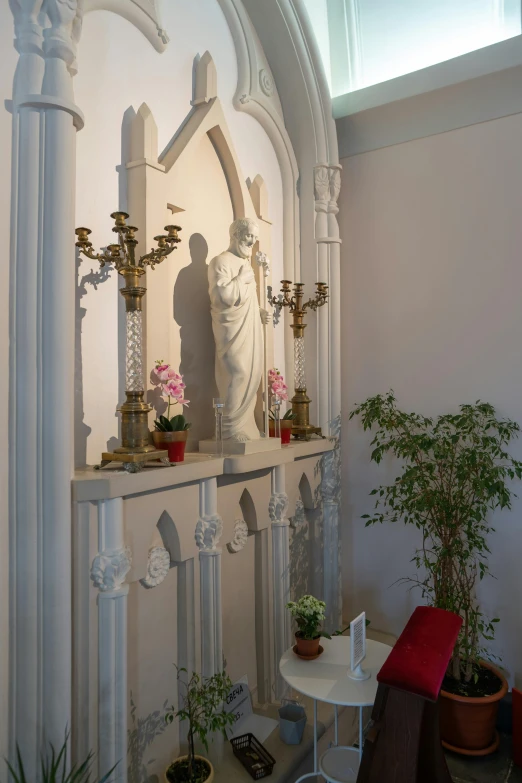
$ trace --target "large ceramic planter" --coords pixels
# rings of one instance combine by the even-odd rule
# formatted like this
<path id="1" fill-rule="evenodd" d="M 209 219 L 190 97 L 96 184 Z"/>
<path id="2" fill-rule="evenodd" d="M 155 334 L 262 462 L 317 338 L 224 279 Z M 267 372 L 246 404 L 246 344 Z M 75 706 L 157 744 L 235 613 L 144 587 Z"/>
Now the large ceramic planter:
<path id="1" fill-rule="evenodd" d="M 467 697 L 441 690 L 439 702 L 440 712 L 440 732 L 443 746 L 451 751 L 465 755 L 481 756 L 490 754 L 498 748 L 499 738 L 495 728 L 499 702 L 507 692 L 508 686 L 503 674 L 488 662 L 481 662 L 481 665 L 493 671 L 503 683 L 497 694 L 481 697 Z"/>
<path id="2" fill-rule="evenodd" d="M 298 656 L 299 655 L 306 658 L 311 658 L 319 654 L 320 636 L 319 636 L 311 640 L 301 638 L 297 632 L 295 635 Z"/>
<path id="3" fill-rule="evenodd" d="M 208 765 L 209 769 L 209 775 L 206 779 L 205 783 L 211 783 L 214 779 L 214 770 L 211 762 L 207 759 L 199 755 L 195 755 L 195 759 L 203 761 Z M 175 765 L 179 762 L 181 762 L 187 759 L 187 755 L 181 756 L 174 760 L 168 769 Z M 176 783 L 167 777 L 167 769 L 165 772 L 165 783 Z"/>
<path id="4" fill-rule="evenodd" d="M 152 433 L 154 445 L 160 450 L 167 450 L 170 463 L 184 462 L 185 448 L 188 435 L 188 430 L 183 431 L 165 432 L 155 430 Z"/>
<path id="5" fill-rule="evenodd" d="M 281 445 L 287 445 L 290 443 L 292 431 L 292 420 L 280 420 Z M 270 437 L 275 437 L 275 425 L 271 422 L 269 425 L 269 433 Z"/>

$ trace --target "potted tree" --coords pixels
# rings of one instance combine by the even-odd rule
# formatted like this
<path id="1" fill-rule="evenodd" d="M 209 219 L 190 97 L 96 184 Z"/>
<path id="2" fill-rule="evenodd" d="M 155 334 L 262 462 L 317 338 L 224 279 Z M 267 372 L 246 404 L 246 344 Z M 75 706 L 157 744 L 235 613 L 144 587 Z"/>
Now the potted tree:
<path id="1" fill-rule="evenodd" d="M 507 684 L 502 672 L 485 660 L 484 643 L 492 640 L 498 618 L 488 619 L 481 610 L 475 595 L 476 584 L 488 574 L 488 538 L 493 529 L 488 521 L 489 512 L 511 507 L 510 479 L 522 478 L 522 463 L 512 458 L 506 449 L 512 439 L 518 437 L 521 428 L 514 421 L 498 419 L 493 405 L 479 401 L 472 405 L 461 405 L 458 413 L 440 415 L 435 419 L 399 410 L 392 390 L 386 395 L 377 395 L 354 407 L 349 417 L 360 416 L 365 430 L 376 426 L 371 459 L 379 464 L 387 453 L 401 459 L 402 469 L 393 484 L 372 490 L 376 498 L 375 513 L 363 515 L 367 526 L 378 523 L 402 521 L 418 528 L 422 534 L 422 546 L 412 557 L 420 576 L 403 580 L 417 585 L 430 605 L 459 614 L 464 622 L 441 691 L 441 736 L 446 748 L 469 755 L 485 755 L 493 751 L 498 743 L 495 726 L 498 703 L 507 691 Z"/>
<path id="2" fill-rule="evenodd" d="M 275 368 L 268 371 L 268 379 L 271 397 L 277 397 L 279 401 L 288 401 L 288 388 L 281 373 Z M 281 444 L 286 445 L 290 444 L 294 415 L 290 408 L 280 419 L 280 430 Z M 272 407 L 269 412 L 269 437 L 276 437 L 275 415 Z"/>
<path id="3" fill-rule="evenodd" d="M 167 450 L 169 462 L 176 463 L 184 461 L 186 443 L 191 423 L 187 422 L 183 414 L 180 414 L 170 417 L 171 406 L 177 403 L 188 407 L 189 401 L 184 398 L 185 385 L 183 381 L 183 376 L 174 371 L 170 365 L 158 359 L 151 373 L 151 378 L 154 384 L 160 388 L 162 395 L 167 396 L 167 416 L 162 415 L 154 422 L 155 428 L 152 434 L 154 444 L 158 450 Z"/>
<path id="4" fill-rule="evenodd" d="M 223 706 L 232 686 L 232 682 L 225 672 L 218 673 L 209 678 L 203 678 L 194 671 L 186 684 L 183 679 L 186 669 L 176 667 L 178 680 L 184 684 L 185 692 L 181 707 L 177 710 L 173 705 L 168 709 L 165 718 L 169 725 L 175 718 L 188 723 L 188 754 L 176 759 L 167 769 L 165 774 L 167 783 L 212 783 L 214 772 L 211 761 L 195 753 L 195 741 L 198 737 L 208 753 L 208 734 L 217 731 L 225 732 L 226 727 L 232 725 L 235 721 L 234 715 L 225 711 Z"/>
<path id="5" fill-rule="evenodd" d="M 296 602 L 291 602 L 287 603 L 287 607 L 294 618 L 299 629 L 295 634 L 296 642 L 295 653 L 305 659 L 311 659 L 317 658 L 321 651 L 319 645 L 321 637 L 332 638 L 328 634 L 322 631 L 320 627 L 325 617 L 325 610 L 326 606 L 325 602 L 321 601 L 310 595 L 304 595 Z"/>

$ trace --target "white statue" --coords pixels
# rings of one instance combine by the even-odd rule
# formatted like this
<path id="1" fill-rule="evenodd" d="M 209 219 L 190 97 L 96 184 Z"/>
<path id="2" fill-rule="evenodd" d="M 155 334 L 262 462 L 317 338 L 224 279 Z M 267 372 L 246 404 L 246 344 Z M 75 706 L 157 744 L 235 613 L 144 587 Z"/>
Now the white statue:
<path id="1" fill-rule="evenodd" d="M 271 320 L 271 315 L 259 305 L 254 274 L 251 264 L 252 249 L 258 240 L 259 228 L 255 221 L 245 218 L 234 221 L 230 228 L 230 245 L 228 250 L 213 258 L 209 265 L 208 274 L 213 330 L 216 346 L 216 380 L 220 396 L 225 402 L 223 421 L 223 438 L 239 442 L 260 439 L 260 434 L 255 422 L 254 411 L 263 368 L 263 342 L 262 323 L 268 324 Z"/>

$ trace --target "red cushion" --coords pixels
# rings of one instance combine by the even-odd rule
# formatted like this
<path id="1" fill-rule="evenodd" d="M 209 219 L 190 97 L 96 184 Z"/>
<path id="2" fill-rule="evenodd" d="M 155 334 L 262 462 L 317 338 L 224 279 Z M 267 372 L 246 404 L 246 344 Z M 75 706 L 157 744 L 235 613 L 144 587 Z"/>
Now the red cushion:
<path id="1" fill-rule="evenodd" d="M 420 606 L 415 610 L 377 676 L 377 682 L 421 696 L 431 701 L 437 700 L 445 673 L 455 645 L 463 619 L 455 614 L 437 608 Z"/>

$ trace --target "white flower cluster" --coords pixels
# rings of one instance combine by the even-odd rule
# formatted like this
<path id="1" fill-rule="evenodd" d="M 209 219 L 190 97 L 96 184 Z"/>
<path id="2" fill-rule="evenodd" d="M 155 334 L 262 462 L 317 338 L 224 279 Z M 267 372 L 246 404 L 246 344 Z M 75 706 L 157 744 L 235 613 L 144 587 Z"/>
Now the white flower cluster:
<path id="1" fill-rule="evenodd" d="M 318 622 L 325 618 L 325 610 L 326 606 L 325 602 L 321 601 L 310 595 L 305 595 L 296 602 L 288 602 L 287 607 L 293 616 L 300 616 L 307 619 L 314 619 Z"/>

